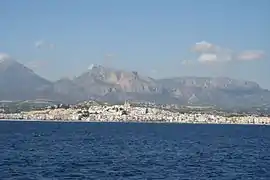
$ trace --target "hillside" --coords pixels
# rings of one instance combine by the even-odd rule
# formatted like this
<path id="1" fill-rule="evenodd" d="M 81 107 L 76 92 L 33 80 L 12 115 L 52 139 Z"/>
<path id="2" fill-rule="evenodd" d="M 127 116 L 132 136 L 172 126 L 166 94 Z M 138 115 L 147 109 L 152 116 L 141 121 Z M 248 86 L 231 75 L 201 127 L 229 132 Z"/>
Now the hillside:
<path id="1" fill-rule="evenodd" d="M 212 77 L 181 77 L 162 79 L 154 79 L 150 77 L 141 76 L 138 72 L 132 72 L 116 69 L 108 68 L 98 65 L 94 66 L 90 69 L 78 76 L 72 79 L 61 79 L 55 82 L 51 82 L 37 75 L 30 69 L 8 57 L 0 61 L 0 100 L 21 100 L 48 99 L 60 101 L 67 103 L 74 103 L 85 100 L 94 99 L 102 101 L 114 102 L 121 102 L 126 100 L 147 101 L 155 102 L 160 104 L 169 103 L 184 105 L 197 105 L 202 106 L 206 105 L 229 108 L 238 107 L 256 107 L 270 104 L 270 92 L 260 87 L 257 83 L 248 81 L 239 80 L 223 77 L 214 78 Z"/>

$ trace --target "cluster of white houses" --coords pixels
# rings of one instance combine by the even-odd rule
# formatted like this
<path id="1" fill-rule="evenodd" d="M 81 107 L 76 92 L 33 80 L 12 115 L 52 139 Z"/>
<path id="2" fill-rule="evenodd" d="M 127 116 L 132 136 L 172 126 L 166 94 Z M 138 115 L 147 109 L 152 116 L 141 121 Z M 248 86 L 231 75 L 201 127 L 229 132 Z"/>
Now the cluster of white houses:
<path id="1" fill-rule="evenodd" d="M 26 112 L 11 114 L 0 113 L 0 119 L 11 119 L 34 120 L 53 120 L 57 121 L 61 120 L 68 121 L 74 121 L 109 122 L 148 122 L 189 123 L 200 123 L 223 124 L 270 124 L 270 118 L 268 117 L 249 116 L 233 117 L 227 117 L 219 115 L 208 114 L 204 113 L 186 113 L 174 112 L 158 108 L 141 107 L 131 106 L 127 102 L 123 105 L 93 105 L 84 107 L 84 106 L 64 108 L 61 107 L 57 108 Z"/>

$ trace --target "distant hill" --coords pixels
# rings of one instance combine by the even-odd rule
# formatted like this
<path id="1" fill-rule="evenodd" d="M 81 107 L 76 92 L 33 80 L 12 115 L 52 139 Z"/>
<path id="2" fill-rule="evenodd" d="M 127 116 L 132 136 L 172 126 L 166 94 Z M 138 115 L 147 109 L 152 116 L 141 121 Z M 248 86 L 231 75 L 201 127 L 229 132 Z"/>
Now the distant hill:
<path id="1" fill-rule="evenodd" d="M 102 101 L 117 102 L 121 102 L 125 100 L 150 101 L 162 104 L 166 103 L 170 103 L 182 105 L 196 105 L 224 107 L 228 108 L 239 107 L 254 107 L 270 105 L 270 91 L 261 88 L 258 84 L 254 82 L 238 80 L 224 77 L 213 78 L 209 77 L 180 77 L 164 79 L 154 79 L 150 77 L 141 76 L 138 72 L 130 72 L 117 69 L 108 68 L 97 65 L 93 67 L 79 76 L 72 79 L 61 79 L 55 82 L 51 82 L 37 75 L 30 69 L 10 58 L 0 60 L 0 100 L 23 100 L 46 99 L 70 103 L 74 103 L 85 100 L 94 99 Z"/>
<path id="2" fill-rule="evenodd" d="M 55 92 L 53 86 L 55 84 L 41 77 L 34 73 L 34 71 L 28 68 L 22 64 L 9 57 L 3 57 L 0 62 L 0 100 L 18 101 L 25 100 L 46 99 L 56 101 L 63 100 L 64 96 L 60 93 Z"/>
<path id="3" fill-rule="evenodd" d="M 246 106 L 254 106 L 262 104 L 269 104 L 270 100 L 270 93 L 268 90 L 262 89 L 256 82 L 238 80 L 224 77 L 213 78 L 207 77 L 182 77 L 178 78 L 165 79 L 159 80 L 159 83 L 163 85 L 168 90 L 171 95 L 175 97 L 184 99 L 187 104 L 208 105 L 215 105 L 221 107 Z"/>
<path id="4" fill-rule="evenodd" d="M 165 79 L 158 79 L 158 80 L 148 77 L 141 76 L 138 72 L 129 72 L 107 68 L 100 66 L 93 66 L 93 68 L 72 80 L 72 82 L 82 89 L 87 96 L 106 101 L 117 101 L 129 100 L 154 101 L 157 103 L 173 103 L 183 105 L 213 105 L 221 107 L 248 106 L 255 106 L 263 104 L 268 104 L 270 101 L 270 92 L 261 88 L 257 83 L 249 81 L 238 80 L 224 77 L 213 78 L 209 77 L 180 77 Z"/>
<path id="5" fill-rule="evenodd" d="M 46 97 L 45 92 L 43 92 L 43 89 L 51 85 L 51 82 L 37 75 L 30 69 L 12 59 L 7 57 L 8 58 L 4 59 L 0 62 L 0 99 L 3 100 L 25 100 L 30 99 L 34 96 Z"/>

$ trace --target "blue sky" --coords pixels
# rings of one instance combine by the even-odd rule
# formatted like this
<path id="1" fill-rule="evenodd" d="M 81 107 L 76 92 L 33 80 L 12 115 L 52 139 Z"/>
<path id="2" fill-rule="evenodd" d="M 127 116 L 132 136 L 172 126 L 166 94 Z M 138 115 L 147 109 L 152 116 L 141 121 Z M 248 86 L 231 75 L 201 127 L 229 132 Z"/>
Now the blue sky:
<path id="1" fill-rule="evenodd" d="M 67 76 L 71 77 L 87 70 L 90 64 L 95 63 L 122 69 L 137 70 L 142 74 L 152 76 L 157 78 L 177 76 L 223 76 L 256 81 L 266 88 L 270 88 L 270 61 L 269 57 L 270 47 L 270 0 L 264 0 L 206 0 L 202 1 L 196 0 L 113 0 L 45 0 L 41 1 L 33 0 L 1 0 L 0 5 L 0 53 L 8 55 L 34 69 L 38 74 L 52 80 Z"/>

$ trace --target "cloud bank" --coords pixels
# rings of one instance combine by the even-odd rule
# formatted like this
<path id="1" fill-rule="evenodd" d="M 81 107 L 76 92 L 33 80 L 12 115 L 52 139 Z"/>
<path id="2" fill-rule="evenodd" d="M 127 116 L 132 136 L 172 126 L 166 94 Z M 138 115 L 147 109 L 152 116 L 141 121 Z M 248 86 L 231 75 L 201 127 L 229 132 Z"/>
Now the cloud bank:
<path id="1" fill-rule="evenodd" d="M 265 55 L 264 51 L 260 50 L 246 50 L 241 52 L 237 52 L 231 49 L 219 46 L 215 44 L 207 42 L 208 41 L 202 41 L 194 44 L 191 48 L 191 52 L 196 54 L 198 55 L 197 62 L 204 63 L 217 63 L 221 62 L 238 61 L 248 61 L 259 60 L 265 57 Z"/>
<path id="2" fill-rule="evenodd" d="M 252 50 L 250 51 L 245 51 L 238 54 L 237 57 L 238 60 L 259 60 L 263 58 L 264 56 L 265 58 L 265 53 L 261 50 Z"/>

